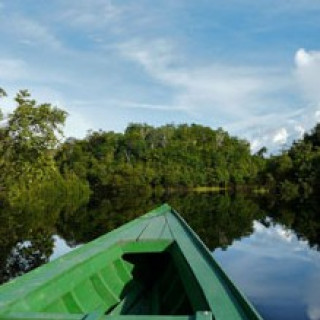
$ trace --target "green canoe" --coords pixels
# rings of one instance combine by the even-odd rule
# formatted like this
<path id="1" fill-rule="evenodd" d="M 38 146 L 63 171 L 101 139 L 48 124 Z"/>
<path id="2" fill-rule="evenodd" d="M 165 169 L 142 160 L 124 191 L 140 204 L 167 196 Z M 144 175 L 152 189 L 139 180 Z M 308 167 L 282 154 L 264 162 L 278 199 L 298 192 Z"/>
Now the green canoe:
<path id="1" fill-rule="evenodd" d="M 122 320 L 146 319 L 155 320 L 187 320 L 232 319 L 262 319 L 214 260 L 210 252 L 183 219 L 170 206 L 166 204 L 81 247 L 0 287 L 0 320 L 33 320 L 78 320 L 82 319 L 91 320 L 105 319 Z"/>

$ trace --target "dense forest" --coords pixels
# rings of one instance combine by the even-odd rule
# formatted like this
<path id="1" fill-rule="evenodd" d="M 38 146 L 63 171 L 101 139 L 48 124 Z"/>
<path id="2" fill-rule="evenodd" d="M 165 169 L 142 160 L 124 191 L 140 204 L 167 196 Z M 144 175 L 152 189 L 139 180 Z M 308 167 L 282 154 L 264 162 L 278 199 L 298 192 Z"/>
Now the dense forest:
<path id="1" fill-rule="evenodd" d="M 263 169 L 264 162 L 260 155 L 251 155 L 249 142 L 231 136 L 221 129 L 213 130 L 211 128 L 193 124 L 167 125 L 155 128 L 146 124 L 129 124 L 124 133 L 104 132 L 91 132 L 84 140 L 69 139 L 62 145 L 55 157 L 61 172 L 73 172 L 82 179 L 89 181 L 91 187 L 94 191 L 117 192 L 124 190 L 144 191 L 148 188 L 153 190 L 166 189 L 182 189 L 206 186 L 219 186 L 224 188 L 231 185 L 254 184 L 259 171 Z"/>
<path id="2" fill-rule="evenodd" d="M 84 139 L 67 138 L 63 143 L 63 126 L 67 116 L 66 112 L 49 104 L 38 104 L 27 91 L 19 91 L 15 98 L 16 107 L 12 113 L 4 117 L 0 110 L 0 189 L 11 201 L 19 201 L 43 194 L 67 195 L 72 197 L 89 196 L 90 191 L 100 195 L 109 195 L 131 191 L 135 193 L 159 193 L 176 190 L 188 190 L 198 188 L 243 189 L 247 190 L 258 187 L 278 195 L 282 200 L 289 200 L 299 197 L 308 197 L 319 189 L 320 167 L 320 124 L 298 141 L 294 142 L 290 148 L 275 156 L 265 157 L 265 147 L 253 155 L 250 151 L 250 145 L 248 141 L 231 136 L 221 128 L 216 130 L 196 124 L 169 124 L 158 127 L 153 127 L 147 124 L 129 124 L 124 133 L 107 132 L 103 131 L 89 132 Z M 0 98 L 6 95 L 5 91 L 0 89 Z"/>

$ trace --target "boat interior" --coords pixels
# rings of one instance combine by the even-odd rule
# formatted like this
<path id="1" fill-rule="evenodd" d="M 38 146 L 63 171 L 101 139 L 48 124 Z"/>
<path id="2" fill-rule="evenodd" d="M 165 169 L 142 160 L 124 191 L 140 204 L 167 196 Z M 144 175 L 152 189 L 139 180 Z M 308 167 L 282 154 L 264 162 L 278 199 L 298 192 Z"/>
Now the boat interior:
<path id="1" fill-rule="evenodd" d="M 39 274 L 39 288 L 32 291 L 10 307 L 5 316 L 0 316 L 0 319 L 28 319 L 49 320 L 53 319 L 68 320 L 85 319 L 89 320 L 106 319 L 174 319 L 178 320 L 189 319 L 212 319 L 212 315 L 204 294 L 188 264 L 175 241 L 163 240 L 148 240 L 120 242 L 105 251 L 101 251 L 84 260 L 69 266 L 67 272 L 53 275 L 50 281 L 41 286 L 41 274 Z M 29 317 L 25 317 L 29 312 Z"/>

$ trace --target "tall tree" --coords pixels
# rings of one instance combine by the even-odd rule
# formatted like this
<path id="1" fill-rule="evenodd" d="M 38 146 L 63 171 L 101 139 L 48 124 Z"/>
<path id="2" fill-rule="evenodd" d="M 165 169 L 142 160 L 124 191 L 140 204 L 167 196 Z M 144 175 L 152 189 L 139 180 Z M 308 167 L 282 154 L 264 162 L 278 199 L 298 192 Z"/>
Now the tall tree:
<path id="1" fill-rule="evenodd" d="M 4 184 L 23 179 L 27 183 L 32 182 L 36 179 L 41 179 L 45 176 L 49 176 L 56 171 L 56 167 L 53 156 L 52 151 L 57 145 L 63 133 L 62 130 L 66 117 L 66 112 L 51 105 L 46 103 L 42 104 L 38 104 L 35 100 L 30 98 L 30 93 L 26 90 L 22 90 L 16 95 L 15 100 L 17 105 L 14 111 L 7 117 L 5 126 L 2 129 L 0 143 L 0 157 L 2 160 L 0 164 L 0 178 Z M 0 94 L 4 95 L 3 89 Z"/>

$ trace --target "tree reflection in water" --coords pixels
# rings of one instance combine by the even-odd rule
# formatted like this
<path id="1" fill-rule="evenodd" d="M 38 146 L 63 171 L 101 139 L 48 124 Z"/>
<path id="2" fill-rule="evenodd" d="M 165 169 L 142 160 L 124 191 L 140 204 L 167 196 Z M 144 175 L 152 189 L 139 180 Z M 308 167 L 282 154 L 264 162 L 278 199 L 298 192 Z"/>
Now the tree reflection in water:
<path id="1" fill-rule="evenodd" d="M 45 200 L 37 201 L 30 201 L 30 206 L 18 207 L 14 208 L 4 204 L 0 208 L 0 282 L 4 282 L 49 261 L 54 249 L 54 234 L 65 240 L 70 248 L 90 241 L 114 229 L 148 211 L 164 202 L 170 203 L 185 219 L 211 250 L 218 248 L 226 249 L 236 240 L 250 235 L 253 231 L 253 221 L 259 221 L 267 227 L 275 223 L 279 223 L 295 231 L 298 236 L 308 240 L 312 247 L 319 249 L 320 239 L 320 207 L 317 198 L 304 203 L 277 203 L 272 198 L 251 197 L 240 195 L 231 195 L 212 193 L 177 193 L 167 196 L 157 196 L 151 195 L 139 196 L 127 194 L 122 196 L 100 199 L 93 199 L 90 203 L 83 205 L 72 202 Z"/>

